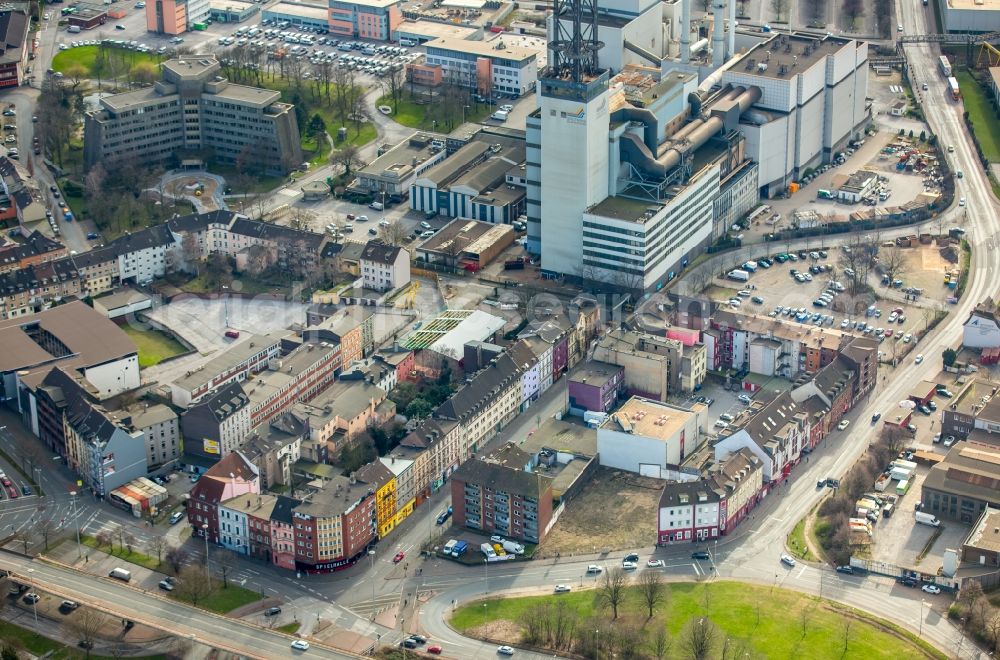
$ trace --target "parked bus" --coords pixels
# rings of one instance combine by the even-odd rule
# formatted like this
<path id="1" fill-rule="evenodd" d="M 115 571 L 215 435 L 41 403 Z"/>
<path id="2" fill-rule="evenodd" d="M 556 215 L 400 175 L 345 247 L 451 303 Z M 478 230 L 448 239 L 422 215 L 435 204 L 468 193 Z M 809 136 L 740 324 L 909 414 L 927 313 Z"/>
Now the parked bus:
<path id="1" fill-rule="evenodd" d="M 952 76 L 952 67 L 947 57 L 943 55 L 939 57 L 939 66 L 942 73 L 944 77 L 948 78 Z"/>
<path id="2" fill-rule="evenodd" d="M 959 85 L 957 79 L 953 77 L 948 77 L 948 84 L 952 99 L 957 101 L 960 97 L 960 92 Z"/>

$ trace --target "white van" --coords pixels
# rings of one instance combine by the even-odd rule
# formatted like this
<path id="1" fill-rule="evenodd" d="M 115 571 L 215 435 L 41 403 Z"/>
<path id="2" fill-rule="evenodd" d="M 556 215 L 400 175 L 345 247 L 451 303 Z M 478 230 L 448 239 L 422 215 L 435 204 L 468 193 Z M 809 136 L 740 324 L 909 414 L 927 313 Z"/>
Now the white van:
<path id="1" fill-rule="evenodd" d="M 78 26 L 74 25 L 68 27 L 67 30 L 70 33 L 80 33 L 82 29 Z"/>
<path id="2" fill-rule="evenodd" d="M 115 568 L 109 572 L 108 576 L 112 578 L 120 580 L 125 582 L 129 582 L 132 578 L 130 571 L 122 568 Z"/>
<path id="3" fill-rule="evenodd" d="M 369 204 L 369 208 L 370 208 L 377 211 L 382 211 L 384 207 L 382 203 L 377 201 L 374 201 Z"/>
<path id="4" fill-rule="evenodd" d="M 508 116 L 508 111 L 498 110 L 491 115 L 491 118 L 498 121 L 505 122 Z"/>
<path id="5" fill-rule="evenodd" d="M 401 46 L 408 47 L 412 47 L 416 45 L 416 42 L 412 40 L 403 38 L 400 38 L 399 43 Z"/>

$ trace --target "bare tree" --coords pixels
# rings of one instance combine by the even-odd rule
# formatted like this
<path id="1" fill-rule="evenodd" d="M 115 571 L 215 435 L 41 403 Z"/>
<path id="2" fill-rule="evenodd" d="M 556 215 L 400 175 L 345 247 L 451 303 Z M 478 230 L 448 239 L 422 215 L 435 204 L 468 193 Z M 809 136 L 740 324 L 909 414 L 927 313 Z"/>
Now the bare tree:
<path id="1" fill-rule="evenodd" d="M 100 611 L 85 606 L 71 616 L 65 619 L 62 625 L 68 635 L 83 643 L 79 645 L 86 650 L 86 657 L 90 657 L 90 650 L 97 639 L 101 629 L 109 623 L 109 617 Z"/>
<path id="2" fill-rule="evenodd" d="M 35 527 L 41 537 L 43 542 L 44 550 L 48 551 L 51 538 L 57 532 L 57 528 L 54 522 L 50 518 L 39 522 Z"/>
<path id="3" fill-rule="evenodd" d="M 190 557 L 190 555 L 187 550 L 179 546 L 171 546 L 166 550 L 165 559 L 172 569 L 175 575 L 179 574 L 182 568 L 186 563 Z"/>
<path id="4" fill-rule="evenodd" d="M 228 576 L 236 567 L 235 558 L 231 552 L 223 551 L 217 553 L 213 565 L 216 566 L 223 579 L 223 589 L 228 588 Z"/>
<path id="5" fill-rule="evenodd" d="M 848 28 L 853 29 L 855 26 L 858 19 L 863 16 L 866 12 L 864 4 L 864 0 L 843 0 L 842 9 L 844 14 L 849 20 Z"/>
<path id="6" fill-rule="evenodd" d="M 384 243 L 395 246 L 400 246 L 404 244 L 406 240 L 407 234 L 405 227 L 399 221 L 390 221 L 389 225 L 380 227 L 379 232 L 379 236 Z"/>
<path id="7" fill-rule="evenodd" d="M 880 251 L 878 264 L 883 274 L 888 277 L 890 284 L 901 275 L 905 274 L 906 270 L 906 259 L 902 249 L 897 246 Z"/>
<path id="8" fill-rule="evenodd" d="M 661 573 L 655 570 L 645 570 L 640 576 L 638 581 L 639 593 L 648 613 L 648 618 L 652 618 L 656 607 L 665 601 L 667 597 L 667 592 L 666 585 L 663 580 Z"/>
<path id="9" fill-rule="evenodd" d="M 168 545 L 166 540 L 163 536 L 155 535 L 148 542 L 148 546 L 151 552 L 155 553 L 158 565 L 163 563 L 163 552 L 167 549 Z"/>
<path id="10" fill-rule="evenodd" d="M 390 96 L 393 112 L 395 114 L 398 109 L 398 104 L 401 98 L 405 79 L 405 69 L 401 66 L 397 69 L 392 69 L 381 77 L 379 83 L 383 90 L 384 95 Z"/>
<path id="11" fill-rule="evenodd" d="M 352 144 L 345 144 L 339 149 L 331 153 L 329 160 L 334 165 L 341 165 L 344 169 L 344 176 L 345 180 L 349 180 L 354 169 L 361 166 L 361 158 L 358 148 Z"/>
<path id="12" fill-rule="evenodd" d="M 135 536 L 131 533 L 126 531 L 123 534 L 121 538 L 124 548 L 127 550 L 128 554 L 132 554 L 134 546 L 136 542 Z"/>
<path id="13" fill-rule="evenodd" d="M 713 656 L 720 635 L 717 626 L 707 617 L 701 617 L 696 619 L 690 619 L 681 631 L 681 648 L 685 658 L 692 660 L 707 660 Z"/>
<path id="14" fill-rule="evenodd" d="M 672 642 L 666 629 L 665 623 L 661 623 L 656 626 L 653 636 L 650 640 L 649 647 L 652 654 L 656 660 L 663 660 L 670 652 Z"/>
<path id="15" fill-rule="evenodd" d="M 746 640 L 740 638 L 730 637 L 727 636 L 724 641 L 720 656 L 720 660 L 746 660 L 753 657 L 754 653 L 752 645 Z"/>
<path id="16" fill-rule="evenodd" d="M 178 575 L 175 589 L 178 596 L 179 597 L 190 602 L 195 606 L 206 597 L 211 594 L 212 589 L 207 571 L 203 566 L 191 566 L 183 567 Z"/>
<path id="17" fill-rule="evenodd" d="M 612 611 L 613 619 L 618 619 L 618 610 L 625 598 L 626 594 L 627 575 L 622 568 L 617 566 L 605 572 L 603 579 L 597 593 L 597 601 L 604 606 L 610 607 Z"/>
<path id="18" fill-rule="evenodd" d="M 851 635 L 854 619 L 850 616 L 844 616 L 842 620 L 843 642 L 843 656 L 846 657 Z"/>
<path id="19" fill-rule="evenodd" d="M 103 529 L 97 533 L 95 538 L 99 550 L 105 547 L 109 547 L 113 552 L 113 538 L 112 534 L 109 530 Z"/>
<path id="20" fill-rule="evenodd" d="M 809 624 L 811 620 L 813 611 L 813 606 L 803 607 L 799 610 L 798 615 L 800 626 L 801 637 L 804 638 L 807 633 Z"/>

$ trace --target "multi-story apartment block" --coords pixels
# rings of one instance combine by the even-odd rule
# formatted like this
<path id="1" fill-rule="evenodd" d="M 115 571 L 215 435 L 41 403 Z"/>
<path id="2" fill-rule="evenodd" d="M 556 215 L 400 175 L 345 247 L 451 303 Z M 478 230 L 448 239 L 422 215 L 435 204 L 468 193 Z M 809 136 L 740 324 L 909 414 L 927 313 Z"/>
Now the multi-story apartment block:
<path id="1" fill-rule="evenodd" d="M 355 443 L 358 437 L 372 427 L 379 427 L 391 421 L 395 415 L 395 404 L 387 398 L 387 391 L 365 381 L 339 381 L 307 403 L 297 403 L 293 408 L 294 414 L 307 421 L 309 436 L 312 441 L 326 444 L 331 455 Z"/>
<path id="2" fill-rule="evenodd" d="M 686 347 L 678 340 L 631 331 L 617 329 L 598 338 L 594 350 L 594 359 L 624 367 L 625 371 L 625 388 L 629 394 L 665 402 L 669 394 L 681 392 L 681 361 Z"/>
<path id="3" fill-rule="evenodd" d="M 531 457 L 510 445 L 497 454 L 502 458 L 472 459 L 467 461 L 452 475 L 451 488 L 454 524 L 479 530 L 488 535 L 494 533 L 500 534 L 507 538 L 536 544 L 542 542 L 548 529 L 552 513 L 552 478 L 542 474 L 524 470 Z"/>
<path id="4" fill-rule="evenodd" d="M 35 230 L 21 243 L 14 243 L 4 246 L 0 246 L 0 274 L 25 268 L 30 266 L 63 258 L 68 254 L 66 247 Z"/>
<path id="5" fill-rule="evenodd" d="M 671 482 L 666 485 L 662 493 L 658 507 L 658 536 L 657 545 L 665 545 L 681 542 L 697 542 L 717 538 L 720 534 L 720 506 L 721 498 L 714 488 L 714 484 L 701 480 L 690 482 Z"/>
<path id="6" fill-rule="evenodd" d="M 144 434 L 146 445 L 146 461 L 148 469 L 152 470 L 175 460 L 183 453 L 178 415 L 167 405 L 143 403 L 123 410 L 118 413 L 124 424 Z"/>
<path id="7" fill-rule="evenodd" d="M 410 256 L 408 251 L 403 247 L 388 245 L 379 240 L 372 240 L 367 243 L 360 259 L 360 268 L 362 276 L 363 287 L 383 292 L 390 291 L 406 285 L 410 282 Z"/>
<path id="8" fill-rule="evenodd" d="M 103 497 L 116 488 L 147 474 L 146 443 L 143 432 L 127 425 L 120 419 L 97 404 L 81 396 L 75 396 L 70 399 L 64 418 L 64 433 L 67 451 L 65 456 L 67 465 L 80 475 L 86 487 L 99 497 Z"/>
<path id="9" fill-rule="evenodd" d="M 339 348 L 339 360 L 338 369 L 342 369 L 361 359 L 374 348 L 375 326 L 375 314 L 369 307 L 360 305 L 348 306 L 315 326 L 306 329 L 304 336 L 307 341 L 335 343 Z"/>
<path id="10" fill-rule="evenodd" d="M 239 382 L 231 382 L 207 396 L 187 410 L 181 418 L 181 427 L 185 440 L 186 451 L 192 454 L 213 459 L 224 458 L 240 447 L 252 428 L 250 409 L 250 399 Z"/>
<path id="11" fill-rule="evenodd" d="M 328 28 L 331 34 L 349 38 L 356 37 L 373 40 L 386 41 L 392 38 L 395 31 L 403 20 L 400 8 L 401 0 L 330 0 L 328 14 Z"/>
<path id="12" fill-rule="evenodd" d="M 789 474 L 793 463 L 799 460 L 803 449 L 811 446 L 811 423 L 813 412 L 811 404 L 797 402 L 790 392 L 783 392 L 760 411 L 755 411 L 743 426 L 735 430 L 729 429 L 713 446 L 716 460 L 720 461 L 723 456 L 746 448 L 761 460 L 763 482 L 773 485 Z"/>
<path id="13" fill-rule="evenodd" d="M 335 381 L 335 372 L 339 365 L 340 348 L 323 343 L 318 344 L 306 343 L 283 357 L 273 360 L 268 370 L 260 373 L 244 387 L 249 399 L 249 410 L 251 426 L 256 427 L 273 419 L 300 401 L 308 401 Z"/>
<path id="14" fill-rule="evenodd" d="M 275 566 L 290 570 L 295 570 L 295 540 L 294 525 L 292 511 L 300 504 L 299 500 L 279 495 L 270 516 L 270 560 Z"/>
<path id="15" fill-rule="evenodd" d="M 312 494 L 292 511 L 295 538 L 296 570 L 312 573 L 323 573 L 342 569 L 354 563 L 376 538 L 376 525 L 375 496 L 366 484 L 353 483 L 346 477 L 338 476 L 324 484 L 322 489 Z"/>
<path id="16" fill-rule="evenodd" d="M 30 58 L 34 56 L 34 41 L 29 38 L 30 19 L 26 10 L 22 9 L 15 9 L 10 6 L 6 6 L 0 12 L 0 33 L 3 45 L 0 51 L 0 88 L 15 88 L 24 84 Z"/>
<path id="17" fill-rule="evenodd" d="M 763 483 L 762 474 L 762 462 L 746 448 L 724 457 L 709 470 L 709 481 L 714 483 L 716 491 L 720 497 L 719 533 L 723 535 L 731 533 L 756 505 L 760 500 Z"/>
<path id="18" fill-rule="evenodd" d="M 291 413 L 285 413 L 268 423 L 254 429 L 241 447 L 242 454 L 257 466 L 261 480 L 261 487 L 265 489 L 277 486 L 287 486 L 292 484 L 293 478 L 292 468 L 301 456 L 301 445 L 308 432 L 307 423 Z"/>
<path id="19" fill-rule="evenodd" d="M 376 460 L 369 463 L 357 470 L 354 476 L 357 481 L 368 485 L 375 493 L 375 506 L 376 528 L 378 538 L 384 538 L 395 526 L 395 519 L 397 511 L 395 475 L 381 462 Z"/>
<path id="20" fill-rule="evenodd" d="M 219 543 L 219 504 L 239 496 L 255 496 L 260 493 L 259 477 L 255 466 L 237 451 L 227 455 L 201 475 L 191 492 L 187 508 L 188 520 L 197 535 L 207 534 L 210 541 Z"/>
<path id="21" fill-rule="evenodd" d="M 249 555 L 249 535 L 247 517 L 247 510 L 252 507 L 251 502 L 260 495 L 247 495 L 239 496 L 220 502 L 218 508 L 219 543 L 226 549 L 244 555 Z"/>
<path id="22" fill-rule="evenodd" d="M 537 51 L 509 45 L 502 49 L 498 48 L 499 40 L 487 42 L 442 37 L 425 43 L 426 57 L 423 66 L 441 68 L 441 81 L 472 89 L 483 95 L 503 94 L 517 97 L 533 92 L 537 83 Z"/>
<path id="23" fill-rule="evenodd" d="M 70 299 L 78 297 L 81 292 L 78 273 L 71 259 L 61 259 L 54 261 L 35 264 L 18 270 L 13 270 L 0 274 L 0 319 L 16 319 L 35 314 L 45 308 L 55 299 Z"/>
<path id="24" fill-rule="evenodd" d="M 275 332 L 265 335 L 251 335 L 243 341 L 231 346 L 213 359 L 170 383 L 172 404 L 185 408 L 198 401 L 211 391 L 233 382 L 243 382 L 249 377 L 266 369 L 270 361 L 279 355 L 283 332 Z"/>
<path id="25" fill-rule="evenodd" d="M 602 412 L 607 413 L 615 407 L 624 389 L 624 368 L 617 365 L 596 361 L 586 363 L 570 374 L 568 384 L 569 407 L 581 411 Z"/>
<path id="26" fill-rule="evenodd" d="M 298 129 L 293 106 L 280 101 L 280 92 L 232 84 L 222 76 L 220 63 L 211 55 L 194 55 L 163 62 L 163 79 L 151 87 L 101 98 L 101 108 L 86 114 L 84 155 L 88 168 L 100 161 L 107 166 L 131 162 L 156 162 L 169 160 L 183 154 L 210 154 L 217 160 L 230 163 L 247 156 L 264 170 L 284 173 L 298 166 L 302 158 Z"/>

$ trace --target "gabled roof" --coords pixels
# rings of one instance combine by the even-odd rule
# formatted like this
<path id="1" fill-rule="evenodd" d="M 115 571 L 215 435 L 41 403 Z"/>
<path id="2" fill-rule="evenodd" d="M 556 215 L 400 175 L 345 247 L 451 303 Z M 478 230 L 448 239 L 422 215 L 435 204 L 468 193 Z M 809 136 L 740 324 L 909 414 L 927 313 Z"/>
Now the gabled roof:
<path id="1" fill-rule="evenodd" d="M 205 407 L 219 423 L 225 420 L 249 404 L 250 398 L 245 392 L 240 382 L 236 381 L 223 386 L 213 393 L 208 395 L 205 399 L 192 407 Z"/>
<path id="2" fill-rule="evenodd" d="M 715 484 L 705 478 L 699 481 L 687 482 L 669 482 L 665 485 L 659 501 L 659 508 L 670 508 L 682 506 L 691 506 L 708 504 L 719 502 L 721 498 L 715 488 Z"/>
<path id="3" fill-rule="evenodd" d="M 181 216 L 172 219 L 167 222 L 168 227 L 175 232 L 201 231 L 207 228 L 211 224 L 216 224 L 229 226 L 239 215 L 234 212 L 226 210 L 216 210 L 211 212 Z"/>
<path id="4" fill-rule="evenodd" d="M 292 511 L 302 502 L 300 500 L 282 495 L 279 495 L 272 510 L 270 520 L 278 522 L 291 526 L 293 524 L 292 519 Z"/>
<path id="5" fill-rule="evenodd" d="M 374 487 L 377 490 L 394 478 L 393 474 L 381 461 L 375 460 L 361 467 L 354 475 L 356 480 Z"/>
<path id="6" fill-rule="evenodd" d="M 373 239 L 366 244 L 360 258 L 363 261 L 369 261 L 388 264 L 394 264 L 400 252 L 404 250 L 402 247 L 385 244 L 381 240 Z"/>
<path id="7" fill-rule="evenodd" d="M 521 367 L 506 353 L 492 360 L 489 365 L 475 374 L 470 382 L 455 393 L 435 410 L 435 416 L 446 419 L 460 421 L 475 411 L 493 402 L 499 392 L 512 385 L 515 379 L 520 377 L 522 373 Z"/>
<path id="8" fill-rule="evenodd" d="M 230 226 L 230 232 L 277 243 L 295 243 L 315 249 L 319 247 L 325 239 L 324 234 L 298 230 L 289 227 L 256 221 L 239 215 Z"/>
<path id="9" fill-rule="evenodd" d="M 27 38 L 29 20 L 26 13 L 20 10 L 15 10 L 10 7 L 0 11 L 0 46 L 3 50 L 0 56 L 0 63 L 4 64 L 20 61 L 25 39 Z"/>

